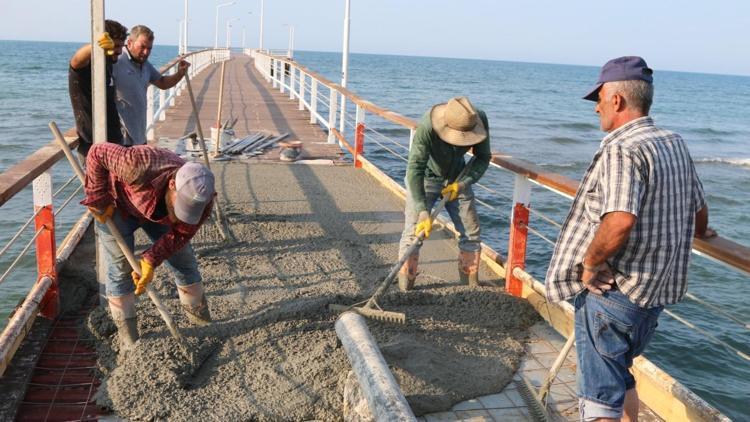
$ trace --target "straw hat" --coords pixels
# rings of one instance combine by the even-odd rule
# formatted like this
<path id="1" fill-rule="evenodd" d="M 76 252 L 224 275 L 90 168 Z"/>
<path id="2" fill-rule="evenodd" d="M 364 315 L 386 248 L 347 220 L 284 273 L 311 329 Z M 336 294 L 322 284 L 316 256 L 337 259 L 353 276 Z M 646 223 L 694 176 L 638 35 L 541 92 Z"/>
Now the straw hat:
<path id="1" fill-rule="evenodd" d="M 443 141 L 456 146 L 471 146 L 482 142 L 487 136 L 487 131 L 477 113 L 476 110 L 467 97 L 454 97 L 446 103 L 435 105 L 430 112 L 430 116 L 433 129 Z"/>

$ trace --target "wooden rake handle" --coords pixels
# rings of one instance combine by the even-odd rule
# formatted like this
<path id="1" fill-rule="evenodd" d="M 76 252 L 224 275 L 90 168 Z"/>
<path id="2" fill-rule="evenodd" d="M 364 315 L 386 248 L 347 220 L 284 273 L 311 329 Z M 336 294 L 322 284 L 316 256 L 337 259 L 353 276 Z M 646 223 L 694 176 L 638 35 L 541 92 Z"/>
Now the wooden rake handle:
<path id="1" fill-rule="evenodd" d="M 147 284 L 146 291 L 149 297 L 157 309 L 172 335 L 177 341 L 185 353 L 192 359 L 192 355 L 183 337 L 178 329 L 169 312 L 151 286 Z M 82 184 L 85 184 L 85 176 L 81 168 L 79 163 L 66 142 L 55 122 L 50 122 L 49 126 L 55 138 Z M 137 274 L 141 275 L 140 264 L 127 244 L 111 218 L 106 220 L 106 224 L 110 232 L 125 255 L 132 268 Z"/>

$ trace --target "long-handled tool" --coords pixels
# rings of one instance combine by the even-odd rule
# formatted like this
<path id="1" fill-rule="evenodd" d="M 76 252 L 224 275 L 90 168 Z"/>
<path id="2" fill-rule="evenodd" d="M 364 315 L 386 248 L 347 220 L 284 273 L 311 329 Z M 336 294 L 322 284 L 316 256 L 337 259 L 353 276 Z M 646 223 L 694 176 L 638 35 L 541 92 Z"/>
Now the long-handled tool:
<path id="1" fill-rule="evenodd" d="M 185 72 L 185 78 L 192 107 L 194 119 L 195 119 L 199 145 L 200 145 L 205 165 L 210 171 L 211 169 L 210 162 L 208 158 L 207 150 L 205 145 L 205 141 L 193 92 L 189 75 Z M 227 241 L 227 236 L 224 230 L 225 222 L 218 198 L 215 198 L 214 202 L 215 208 L 214 207 L 215 217 L 215 223 L 223 239 Z"/>
<path id="2" fill-rule="evenodd" d="M 330 304 L 329 309 L 336 312 L 354 311 L 366 317 L 391 322 L 404 324 L 406 320 L 405 313 L 386 311 L 379 306 L 378 301 L 387 291 L 395 279 L 400 269 L 413 253 L 422 246 L 425 236 L 424 232 L 420 232 L 417 236 L 416 240 L 405 252 L 399 260 L 397 264 L 392 267 L 389 273 L 378 287 L 373 295 L 368 300 L 351 305 Z M 448 197 L 444 196 L 432 210 L 429 217 L 432 222 L 442 210 L 448 201 Z M 460 173 L 455 180 L 458 181 L 464 176 L 468 168 L 473 164 L 475 157 L 472 157 Z"/>
<path id="3" fill-rule="evenodd" d="M 549 371 L 537 395 L 538 400 L 546 405 L 546 398 L 549 392 L 552 383 L 557 376 L 558 373 L 575 342 L 575 337 L 574 333 L 571 333 L 568 338 Z"/>
<path id="4" fill-rule="evenodd" d="M 149 284 L 146 291 L 171 333 L 193 366 L 197 366 L 194 355 L 188 346 L 184 338 L 178 329 L 169 312 L 163 304 L 157 294 Z M 112 219 L 107 219 L 106 224 L 110 232 L 123 252 L 134 271 L 141 276 L 140 264 L 117 228 Z M 82 183 L 85 183 L 85 177 L 79 163 L 65 141 L 63 136 L 55 122 L 50 122 L 49 126 L 71 165 L 74 171 Z"/>

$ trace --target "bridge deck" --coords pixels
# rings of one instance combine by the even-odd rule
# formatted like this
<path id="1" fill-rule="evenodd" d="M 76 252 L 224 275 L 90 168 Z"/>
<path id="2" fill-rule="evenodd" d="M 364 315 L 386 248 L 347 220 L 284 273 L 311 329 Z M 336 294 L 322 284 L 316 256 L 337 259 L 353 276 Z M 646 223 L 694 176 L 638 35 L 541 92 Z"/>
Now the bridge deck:
<path id="1" fill-rule="evenodd" d="M 222 121 L 238 119 L 234 127 L 237 138 L 241 138 L 252 132 L 265 131 L 276 134 L 290 133 L 284 141 L 300 141 L 303 145 L 301 159 L 338 159 L 343 154 L 337 144 L 327 144 L 327 135 L 318 124 L 309 124 L 310 118 L 307 112 L 298 110 L 298 102 L 289 100 L 289 95 L 272 88 L 255 68 L 250 56 L 238 55 L 225 63 L 224 92 L 222 102 Z M 204 136 L 210 139 L 210 127 L 216 124 L 221 74 L 221 64 L 215 64 L 204 70 L 191 81 Z M 156 139 L 167 138 L 174 140 L 196 130 L 192 107 L 188 93 L 186 88 L 176 99 L 175 105 L 166 111 L 166 119 L 155 124 Z M 256 159 L 266 161 L 277 161 L 279 156 L 279 148 L 275 147 Z"/>

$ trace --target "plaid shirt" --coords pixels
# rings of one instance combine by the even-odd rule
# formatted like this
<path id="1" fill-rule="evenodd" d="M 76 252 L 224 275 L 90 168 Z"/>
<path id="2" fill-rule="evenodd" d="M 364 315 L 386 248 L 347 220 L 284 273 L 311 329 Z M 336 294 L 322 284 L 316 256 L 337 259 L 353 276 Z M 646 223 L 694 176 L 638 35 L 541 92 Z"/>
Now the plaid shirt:
<path id="1" fill-rule="evenodd" d="M 629 122 L 607 135 L 603 140 L 584 176 L 559 236 L 546 276 L 547 298 L 553 301 L 567 300 L 586 288 L 580 280 L 582 269 L 580 265 L 604 214 L 615 211 L 624 211 L 636 215 L 637 221 L 624 245 L 607 262 L 613 270 L 618 288 L 636 304 L 646 308 L 675 303 L 682 298 L 687 288 L 687 272 L 695 226 L 695 213 L 705 206 L 703 189 L 684 141 L 678 134 L 656 128 L 651 117 L 643 117 Z"/>
<path id="2" fill-rule="evenodd" d="M 102 143 L 93 145 L 88 154 L 86 162 L 85 198 L 80 204 L 102 210 L 113 203 L 119 211 L 143 221 L 150 221 L 169 226 L 170 230 L 155 242 L 142 256 L 156 267 L 187 244 L 210 213 L 212 202 L 206 207 L 198 225 L 190 225 L 182 222 L 172 223 L 167 213 L 159 210 L 159 203 L 163 200 L 168 189 L 169 181 L 185 161 L 171 151 L 144 145 L 134 146 L 128 148 L 110 143 Z"/>

